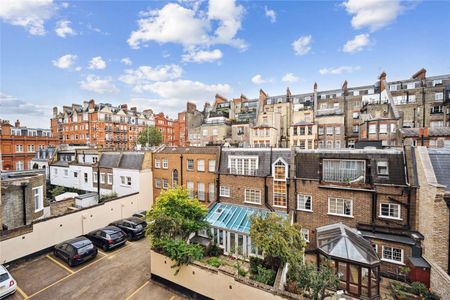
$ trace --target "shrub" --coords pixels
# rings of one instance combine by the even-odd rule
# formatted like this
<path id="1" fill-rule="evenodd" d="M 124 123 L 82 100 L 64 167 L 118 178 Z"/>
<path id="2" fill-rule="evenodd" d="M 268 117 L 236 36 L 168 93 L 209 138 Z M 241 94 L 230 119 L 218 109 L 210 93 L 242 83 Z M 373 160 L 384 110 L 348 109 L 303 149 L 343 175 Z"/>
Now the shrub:
<path id="1" fill-rule="evenodd" d="M 255 280 L 262 283 L 269 285 L 273 285 L 274 283 L 275 278 L 276 274 L 274 270 L 266 268 L 260 265 L 256 265 L 256 272 L 252 274 L 251 279 Z"/>
<path id="2" fill-rule="evenodd" d="M 209 256 L 213 257 L 217 257 L 223 254 L 223 249 L 222 249 L 215 244 L 211 244 L 206 250 L 206 255 Z"/>
<path id="3" fill-rule="evenodd" d="M 113 192 L 112 193 L 104 195 L 101 195 L 99 200 L 100 202 L 104 202 L 109 200 L 117 198 L 117 193 Z"/>
<path id="4" fill-rule="evenodd" d="M 60 186 L 56 186 L 51 190 L 51 194 L 53 198 L 54 198 L 59 195 L 63 194 L 65 191 L 64 187 Z"/>
<path id="5" fill-rule="evenodd" d="M 222 261 L 222 260 L 217 257 L 212 257 L 207 260 L 207 264 L 213 267 L 217 268 L 221 266 L 223 262 Z"/>
<path id="6" fill-rule="evenodd" d="M 175 274 L 178 274 L 181 266 L 189 264 L 196 260 L 200 260 L 203 256 L 203 250 L 200 245 L 192 244 L 188 244 L 186 241 L 182 240 L 158 239 L 160 240 L 155 240 L 153 245 L 156 249 L 160 249 L 164 255 L 177 262 L 171 268 L 177 268 Z"/>
<path id="7" fill-rule="evenodd" d="M 428 290 L 424 284 L 420 282 L 415 282 L 411 283 L 411 289 L 413 293 L 417 295 L 421 295 L 423 296 L 427 294 L 428 292 Z"/>

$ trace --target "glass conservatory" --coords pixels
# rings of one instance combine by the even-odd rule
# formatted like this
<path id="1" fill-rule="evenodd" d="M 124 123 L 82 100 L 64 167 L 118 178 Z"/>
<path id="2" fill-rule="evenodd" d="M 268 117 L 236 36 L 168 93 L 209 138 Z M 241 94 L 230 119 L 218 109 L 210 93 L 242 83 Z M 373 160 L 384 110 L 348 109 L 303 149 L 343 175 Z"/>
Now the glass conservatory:
<path id="1" fill-rule="evenodd" d="M 317 263 L 319 268 L 321 263 L 327 261 L 335 270 L 340 280 L 339 289 L 343 290 L 350 295 L 362 299 L 379 299 L 380 261 L 373 248 L 370 242 L 365 239 L 355 230 L 341 223 L 324 226 L 317 229 Z"/>

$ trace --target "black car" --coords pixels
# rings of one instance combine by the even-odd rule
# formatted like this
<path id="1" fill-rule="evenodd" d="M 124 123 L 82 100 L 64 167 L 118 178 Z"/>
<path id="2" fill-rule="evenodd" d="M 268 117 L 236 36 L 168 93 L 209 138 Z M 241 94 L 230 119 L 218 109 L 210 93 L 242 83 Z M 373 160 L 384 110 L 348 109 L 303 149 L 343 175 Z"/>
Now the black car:
<path id="1" fill-rule="evenodd" d="M 69 240 L 59 244 L 54 247 L 54 255 L 60 258 L 67 263 L 70 267 L 77 265 L 94 258 L 97 256 L 97 249 L 90 240 L 82 236 Z"/>
<path id="2" fill-rule="evenodd" d="M 136 217 L 129 217 L 131 218 L 122 219 L 114 222 L 109 225 L 112 226 L 116 226 L 123 230 L 127 235 L 128 240 L 136 240 L 144 237 L 145 235 L 145 229 L 147 225 L 145 221 L 140 218 Z"/>
<path id="3" fill-rule="evenodd" d="M 145 220 L 147 212 L 148 211 L 140 211 L 135 213 L 134 212 L 133 217 L 134 217 L 141 218 L 139 219 Z"/>
<path id="4" fill-rule="evenodd" d="M 106 226 L 106 227 L 92 231 L 85 236 L 92 241 L 96 246 L 101 248 L 105 251 L 118 247 L 126 243 L 127 239 L 127 235 L 119 228 L 115 226 Z"/>

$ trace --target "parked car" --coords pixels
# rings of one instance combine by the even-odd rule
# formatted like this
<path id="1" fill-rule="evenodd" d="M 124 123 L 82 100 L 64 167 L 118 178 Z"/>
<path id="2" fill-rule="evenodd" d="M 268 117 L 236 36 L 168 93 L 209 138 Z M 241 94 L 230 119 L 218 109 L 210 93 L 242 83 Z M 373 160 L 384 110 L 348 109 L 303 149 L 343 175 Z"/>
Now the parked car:
<path id="1" fill-rule="evenodd" d="M 0 265 L 0 299 L 6 298 L 6 297 L 15 293 L 17 288 L 17 286 L 16 282 L 9 272 L 8 271 L 3 265 Z"/>
<path id="2" fill-rule="evenodd" d="M 144 220 L 145 220 L 147 212 L 148 211 L 140 211 L 135 213 L 131 216 L 134 217 L 136 217 L 141 219 Z"/>
<path id="3" fill-rule="evenodd" d="M 82 236 L 69 240 L 59 244 L 54 247 L 54 255 L 60 258 L 67 263 L 70 267 L 80 264 L 84 262 L 95 258 L 98 252 L 97 249 L 90 240 Z"/>
<path id="4" fill-rule="evenodd" d="M 106 226 L 106 227 L 92 231 L 85 236 L 92 241 L 96 246 L 101 248 L 105 251 L 118 247 L 126 243 L 127 239 L 127 235 L 119 228 L 115 226 Z"/>
<path id="5" fill-rule="evenodd" d="M 145 229 L 147 225 L 145 221 L 140 218 L 136 217 L 129 217 L 131 218 L 122 219 L 111 223 L 110 226 L 116 226 L 123 230 L 127 235 L 128 240 L 137 240 L 144 237 L 145 235 Z"/>

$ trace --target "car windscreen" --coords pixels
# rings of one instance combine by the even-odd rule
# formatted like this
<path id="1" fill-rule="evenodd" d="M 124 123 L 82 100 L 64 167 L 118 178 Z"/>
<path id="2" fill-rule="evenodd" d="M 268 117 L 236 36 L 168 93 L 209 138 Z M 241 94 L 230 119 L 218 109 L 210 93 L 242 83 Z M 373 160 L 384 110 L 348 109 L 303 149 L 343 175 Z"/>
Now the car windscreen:
<path id="1" fill-rule="evenodd" d="M 113 240 L 120 238 L 123 236 L 121 232 L 117 232 L 109 234 L 110 238 Z"/>
<path id="2" fill-rule="evenodd" d="M 0 282 L 3 282 L 9 279 L 9 274 L 7 273 L 3 273 L 1 274 L 0 275 Z"/>
<path id="3" fill-rule="evenodd" d="M 88 244 L 82 247 L 77 249 L 78 254 L 80 255 L 84 254 L 89 251 L 93 249 L 94 248 L 93 244 Z"/>

